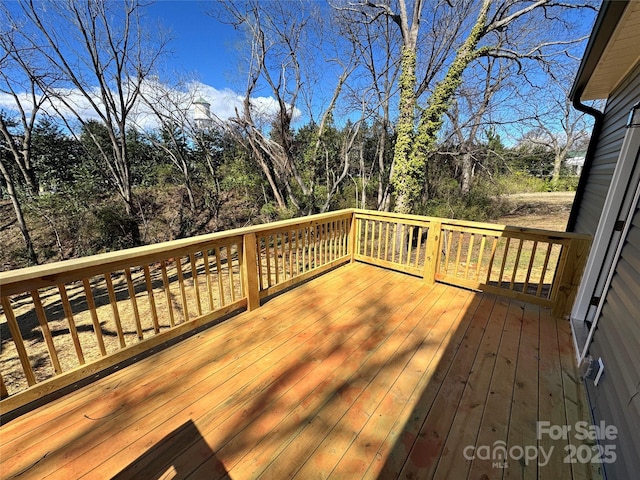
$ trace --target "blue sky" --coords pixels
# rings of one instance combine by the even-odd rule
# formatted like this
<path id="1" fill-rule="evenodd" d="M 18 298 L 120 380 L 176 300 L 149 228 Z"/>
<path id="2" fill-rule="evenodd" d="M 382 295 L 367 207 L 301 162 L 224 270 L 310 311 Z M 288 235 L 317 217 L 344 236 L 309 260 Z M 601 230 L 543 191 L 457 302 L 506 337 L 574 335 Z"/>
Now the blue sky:
<path id="1" fill-rule="evenodd" d="M 168 30 L 171 40 L 168 46 L 169 52 L 159 73 L 160 82 L 171 84 L 178 78 L 191 83 L 188 89 L 198 97 L 203 97 L 210 102 L 212 112 L 224 119 L 234 116 L 234 108 L 242 106 L 246 76 L 240 73 L 240 60 L 236 48 L 242 35 L 230 25 L 223 24 L 209 14 L 216 6 L 216 2 L 209 0 L 159 0 L 147 5 L 144 10 L 145 24 Z M 331 93 L 337 79 L 331 63 L 322 63 L 322 58 L 316 57 L 317 64 L 313 74 L 314 86 L 308 89 L 314 96 L 309 102 L 320 112 L 327 101 L 327 92 L 323 92 L 323 85 L 328 85 Z M 272 112 L 276 106 L 268 88 L 257 89 L 252 96 L 252 101 L 262 112 Z M 345 102 L 341 110 L 335 110 L 336 122 L 359 114 L 359 108 Z M 594 12 L 582 12 L 581 25 L 586 36 L 593 17 Z M 0 93 L 0 107 L 10 109 L 14 99 Z M 353 76 L 351 80 L 356 91 L 360 81 Z M 573 55 L 580 56 L 584 44 L 577 48 Z M 92 117 L 91 109 L 87 104 L 85 116 Z M 77 104 L 87 103 L 78 95 Z M 309 119 L 301 114 L 299 120 L 304 122 Z M 508 116 L 511 112 L 503 107 L 502 112 Z M 143 127 L 153 126 L 153 121 L 148 124 L 139 124 Z M 363 77 L 363 82 L 370 81 Z M 260 0 L 266 3 L 270 0 Z"/>
<path id="2" fill-rule="evenodd" d="M 233 81 L 232 76 L 237 75 L 237 69 L 232 58 L 232 44 L 237 38 L 237 33 L 232 26 L 225 25 L 205 13 L 212 8 L 214 2 L 191 0 L 161 0 L 149 6 L 147 12 L 148 19 L 153 23 L 156 19 L 168 29 L 172 38 L 169 48 L 172 52 L 170 64 L 177 72 L 181 72 L 194 74 L 199 81 L 213 87 L 220 89 L 230 86 Z"/>

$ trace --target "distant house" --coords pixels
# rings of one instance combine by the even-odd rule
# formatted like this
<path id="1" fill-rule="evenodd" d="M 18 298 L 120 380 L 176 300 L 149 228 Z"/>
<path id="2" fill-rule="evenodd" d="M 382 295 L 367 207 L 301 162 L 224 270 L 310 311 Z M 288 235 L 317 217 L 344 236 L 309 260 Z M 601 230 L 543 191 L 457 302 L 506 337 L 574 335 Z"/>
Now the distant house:
<path id="1" fill-rule="evenodd" d="M 568 225 L 569 231 L 591 234 L 594 238 L 586 268 L 571 315 L 571 319 L 578 359 L 586 366 L 591 365 L 591 374 L 584 377 L 595 424 L 603 422 L 618 429 L 614 439 L 601 439 L 600 443 L 615 445 L 615 461 L 604 465 L 607 478 L 629 479 L 638 477 L 640 465 L 640 210 L 638 204 L 640 193 L 640 165 L 638 161 L 640 146 L 640 1 L 605 1 L 602 6 L 572 89 L 571 98 L 575 107 L 594 116 L 596 121 Z M 606 98 L 604 113 L 585 106 L 584 101 Z"/>
<path id="2" fill-rule="evenodd" d="M 586 155 L 586 151 L 572 151 L 568 153 L 564 163 L 569 175 L 580 176 L 582 171 Z"/>

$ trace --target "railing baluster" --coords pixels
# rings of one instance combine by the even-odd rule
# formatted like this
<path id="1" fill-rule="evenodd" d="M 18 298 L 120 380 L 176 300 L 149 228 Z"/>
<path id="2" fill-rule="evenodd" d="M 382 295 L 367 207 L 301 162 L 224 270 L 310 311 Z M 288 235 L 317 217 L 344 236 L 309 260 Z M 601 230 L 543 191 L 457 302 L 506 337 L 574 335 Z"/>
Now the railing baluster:
<path id="1" fill-rule="evenodd" d="M 235 302 L 236 298 L 235 287 L 233 276 L 233 259 L 232 244 L 229 244 L 226 246 L 227 252 L 228 275 L 231 297 L 231 302 Z"/>
<path id="2" fill-rule="evenodd" d="M 536 292 L 536 296 L 541 297 L 542 291 L 544 285 L 544 281 L 548 267 L 549 262 L 551 254 L 553 247 L 553 243 L 547 243 L 547 250 L 545 254 L 545 257 L 538 287 Z M 551 288 L 550 288 L 547 295 L 547 299 L 549 297 L 551 292 Z"/>
<path id="3" fill-rule="evenodd" d="M 169 314 L 171 328 L 175 326 L 175 322 L 173 308 L 172 296 L 170 288 L 166 266 L 166 261 L 162 259 L 161 263 L 161 267 L 164 287 L 167 305 L 167 307 Z"/>
<path id="4" fill-rule="evenodd" d="M 421 249 L 421 245 L 423 233 L 423 227 L 419 227 L 418 229 L 417 244 L 416 248 L 415 263 L 414 265 L 417 269 L 419 265 L 419 260 Z"/>
<path id="5" fill-rule="evenodd" d="M 135 323 L 138 339 L 141 340 L 143 339 L 143 332 L 136 297 L 135 288 L 133 284 L 131 271 L 130 268 L 125 268 L 125 275 L 131 303 L 134 315 Z"/>
<path id="6" fill-rule="evenodd" d="M 364 237 L 364 255 L 367 256 L 368 237 L 369 225 L 369 221 L 370 220 L 366 219 L 364 221 L 364 230 L 365 228 Z"/>
<path id="7" fill-rule="evenodd" d="M 465 279 L 468 278 L 468 274 L 469 270 L 472 260 L 473 249 L 475 236 L 473 233 L 470 233 L 469 238 L 468 250 L 467 255 L 465 270 L 464 277 Z"/>
<path id="8" fill-rule="evenodd" d="M 511 238 L 512 237 L 507 237 L 502 259 L 500 273 L 499 272 L 498 285 L 499 288 L 502 285 L 504 272 L 508 258 L 508 254 Z"/>
<path id="9" fill-rule="evenodd" d="M 314 254 L 314 260 L 316 265 L 322 264 L 327 255 L 325 250 L 326 244 L 324 236 L 325 232 L 326 226 L 325 224 L 320 224 L 309 230 L 309 234 L 311 235 L 313 231 L 313 242 L 310 237 L 309 245 L 313 246 Z M 310 256 L 310 264 L 311 262 L 311 254 Z M 317 251 L 317 257 L 315 256 Z"/>
<path id="10" fill-rule="evenodd" d="M 106 356 L 106 352 L 100 324 L 97 315 L 96 308 L 90 283 L 88 278 L 84 278 L 83 281 L 85 296 L 92 321 L 97 342 L 102 356 Z M 36 310 L 38 310 L 37 306 L 40 302 L 39 297 L 36 303 L 36 301 L 32 291 L 32 297 L 36 306 Z M 42 309 L 42 305 L 40 303 L 40 309 Z M 46 319 L 44 323 L 46 326 Z"/>
<path id="11" fill-rule="evenodd" d="M 312 261 L 307 261 L 308 257 L 309 241 L 309 233 L 307 227 L 303 227 L 301 230 L 301 239 L 302 245 L 301 243 L 302 265 L 302 273 L 306 272 L 308 268 L 308 264 Z"/>
<path id="12" fill-rule="evenodd" d="M 63 284 L 58 284 L 57 286 L 65 315 L 67 320 L 75 351 L 80 365 L 84 365 L 85 361 L 76 326 L 71 307 L 66 290 L 66 286 Z"/>
<path id="13" fill-rule="evenodd" d="M 460 231 L 458 237 L 457 249 L 456 256 L 454 272 L 454 277 L 457 277 L 460 264 L 460 260 L 462 248 L 462 246 L 464 242 L 464 232 Z"/>
<path id="14" fill-rule="evenodd" d="M 398 223 L 393 223 L 392 246 L 391 257 L 390 261 L 393 262 L 395 261 L 397 250 L 396 248 L 398 232 Z"/>
<path id="15" fill-rule="evenodd" d="M 523 239 L 520 239 L 519 242 L 516 257 L 514 263 L 512 278 L 510 284 L 510 290 L 514 290 L 515 283 L 518 271 L 519 263 L 521 255 L 523 243 Z"/>
<path id="16" fill-rule="evenodd" d="M 33 301 L 37 317 L 40 324 L 50 357 L 56 374 L 60 374 L 62 370 L 54 343 L 53 342 L 53 338 L 49 328 L 47 318 L 39 294 L 38 290 L 32 290 L 30 293 Z"/>
<path id="17" fill-rule="evenodd" d="M 203 256 L 203 260 L 205 273 L 209 304 L 209 311 L 213 311 L 215 309 L 214 302 L 213 290 L 212 285 L 210 268 L 209 261 L 208 250 L 206 247 L 202 252 Z"/>
<path id="18" fill-rule="evenodd" d="M 486 244 L 486 236 L 484 233 L 482 236 L 477 263 L 475 278 L 478 282 L 480 278 L 480 274 L 482 263 L 483 257 Z"/>
<path id="19" fill-rule="evenodd" d="M 276 233 L 273 235 L 274 247 L 274 256 L 275 278 L 275 283 L 278 284 L 280 283 L 279 264 L 278 258 L 279 254 L 279 235 L 280 234 Z"/>
<path id="20" fill-rule="evenodd" d="M 409 226 L 408 224 L 407 228 L 408 234 L 407 232 L 406 249 L 406 255 L 405 264 L 406 266 L 410 266 L 411 260 L 412 248 L 413 240 L 414 226 Z"/>
<path id="21" fill-rule="evenodd" d="M 188 322 L 190 319 L 189 311 L 186 293 L 184 282 L 184 275 L 182 269 L 182 260 L 180 257 L 176 257 L 175 262 L 181 295 L 181 303 L 183 312 L 183 316 L 184 322 Z"/>
<path id="22" fill-rule="evenodd" d="M 24 343 L 20 330 L 8 297 L 2 296 L 1 301 L 2 305 L 9 329 L 15 345 L 18 356 L 20 362 L 28 384 L 30 386 L 36 383 L 35 377 Z"/>
<path id="23" fill-rule="evenodd" d="M 389 228 L 391 224 L 389 222 L 385 222 L 385 239 L 384 256 L 384 260 L 388 260 L 388 256 L 389 236 Z"/>
<path id="24" fill-rule="evenodd" d="M 198 317 L 202 315 L 202 308 L 200 296 L 200 292 L 198 278 L 197 267 L 194 253 L 190 253 L 189 257 L 192 279 L 193 284 L 193 288 L 196 301 L 196 308 L 198 313 Z"/>
<path id="25" fill-rule="evenodd" d="M 324 223 L 324 259 L 323 264 L 327 264 L 330 260 L 331 236 L 331 223 Z"/>
<path id="26" fill-rule="evenodd" d="M 293 235 L 293 230 L 289 230 L 288 233 L 288 237 L 289 259 L 289 277 L 290 279 L 294 277 L 295 276 L 294 271 L 294 266 L 293 268 L 294 263 L 293 258 L 293 247 L 294 245 L 293 240 L 294 242 Z"/>
<path id="27" fill-rule="evenodd" d="M 529 262 L 526 276 L 522 291 L 522 292 L 526 294 L 529 285 L 531 274 L 533 268 L 535 256 L 538 244 L 538 241 L 534 241 Z"/>
<path id="28" fill-rule="evenodd" d="M 119 344 L 121 348 L 125 348 L 126 346 L 122 325 L 119 313 L 117 306 L 117 300 L 110 272 L 104 273 L 104 275 L 110 301 L 111 307 L 112 305 L 113 316 L 119 340 Z"/>
<path id="29" fill-rule="evenodd" d="M 298 238 L 299 232 L 297 228 L 294 231 L 293 242 L 292 246 L 293 250 L 293 254 L 292 257 L 294 258 L 295 272 L 295 276 L 298 276 L 300 270 L 300 266 L 298 250 Z"/>
<path id="30" fill-rule="evenodd" d="M 152 284 L 149 266 L 145 264 L 143 268 L 144 270 L 145 281 L 152 320 L 154 331 L 156 334 L 160 332 L 160 329 L 157 311 L 154 297 Z"/>
<path id="31" fill-rule="evenodd" d="M 265 254 L 267 263 L 266 264 L 267 287 L 272 287 L 271 272 L 271 235 L 267 235 L 265 238 Z"/>
<path id="32" fill-rule="evenodd" d="M 331 232 L 330 255 L 330 261 L 334 261 L 337 257 L 337 225 L 335 221 L 331 221 Z"/>
<path id="33" fill-rule="evenodd" d="M 223 283 L 222 271 L 221 260 L 221 247 L 217 245 L 213 250 L 215 256 L 217 279 L 218 289 L 220 308 L 226 305 Z"/>
<path id="34" fill-rule="evenodd" d="M 493 237 L 492 247 L 490 257 L 489 263 L 487 271 L 486 284 L 490 284 L 492 271 L 498 244 L 498 237 Z"/>
<path id="35" fill-rule="evenodd" d="M 406 239 L 405 238 L 405 225 L 403 222 L 401 225 L 401 231 L 399 241 L 399 256 L 398 263 L 401 264 L 403 263 L 403 255 L 405 248 Z"/>
<path id="36" fill-rule="evenodd" d="M 448 275 L 449 267 L 449 262 L 451 253 L 451 249 L 453 237 L 453 231 L 449 230 L 445 230 L 443 231 L 447 238 L 447 243 L 445 257 L 445 267 L 444 272 L 447 276 Z"/>

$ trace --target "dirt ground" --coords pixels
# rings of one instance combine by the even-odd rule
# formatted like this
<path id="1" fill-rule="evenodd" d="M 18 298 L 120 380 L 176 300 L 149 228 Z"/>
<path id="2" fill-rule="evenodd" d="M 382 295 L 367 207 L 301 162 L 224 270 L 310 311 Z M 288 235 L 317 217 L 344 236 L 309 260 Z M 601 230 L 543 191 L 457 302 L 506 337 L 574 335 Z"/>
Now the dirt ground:
<path id="1" fill-rule="evenodd" d="M 575 192 L 543 192 L 539 193 L 524 193 L 511 195 L 507 197 L 512 206 L 510 213 L 499 218 L 496 222 L 502 224 L 513 226 L 535 228 L 559 231 L 565 231 L 573 200 L 575 196 Z"/>

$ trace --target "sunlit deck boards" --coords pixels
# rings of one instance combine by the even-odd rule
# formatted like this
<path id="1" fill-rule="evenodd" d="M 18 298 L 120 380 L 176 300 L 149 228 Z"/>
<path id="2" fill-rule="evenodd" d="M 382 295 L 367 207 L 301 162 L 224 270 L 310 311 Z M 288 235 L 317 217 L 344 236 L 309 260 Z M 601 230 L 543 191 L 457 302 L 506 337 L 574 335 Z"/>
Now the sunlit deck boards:
<path id="1" fill-rule="evenodd" d="M 555 448 L 547 467 L 510 460 L 508 469 L 495 468 L 490 460 L 465 460 L 465 446 L 492 446 L 502 440 L 509 446 L 538 446 L 535 423 L 538 419 L 565 426 L 587 418 L 581 388 L 575 372 L 569 325 L 551 318 L 547 310 L 516 301 L 437 284 L 427 286 L 421 279 L 359 263 L 339 268 L 275 298 L 253 312 L 243 314 L 117 372 L 4 425 L 0 431 L 1 477 L 36 478 L 275 478 L 503 478 L 591 478 L 593 472 L 581 464 L 564 464 L 566 442 L 540 439 L 541 446 Z"/>

